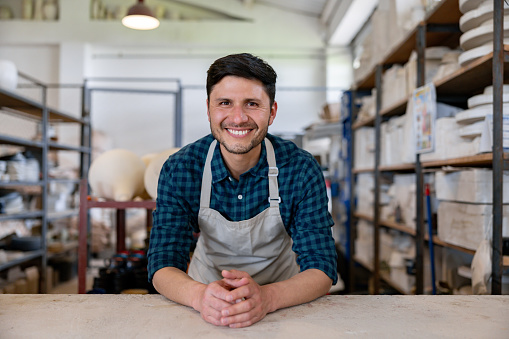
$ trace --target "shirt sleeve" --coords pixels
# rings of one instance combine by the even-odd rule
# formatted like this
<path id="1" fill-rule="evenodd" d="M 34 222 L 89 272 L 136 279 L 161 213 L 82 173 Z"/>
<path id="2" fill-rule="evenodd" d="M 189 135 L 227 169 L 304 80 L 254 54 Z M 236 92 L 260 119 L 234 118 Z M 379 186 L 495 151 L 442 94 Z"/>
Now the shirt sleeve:
<path id="1" fill-rule="evenodd" d="M 330 277 L 335 285 L 337 281 L 337 254 L 331 228 L 335 224 L 328 210 L 328 200 L 325 183 L 322 172 L 316 160 L 312 159 L 301 169 L 297 185 L 300 185 L 301 198 L 297 203 L 292 225 L 290 226 L 293 242 L 293 249 L 297 256 L 297 261 L 300 266 L 300 270 L 304 271 L 308 269 L 317 269 L 322 271 Z"/>
<path id="2" fill-rule="evenodd" d="M 187 202 L 188 200 L 184 195 L 193 188 L 185 186 L 190 183 L 189 174 L 184 170 L 183 165 L 174 160 L 170 157 L 163 166 L 159 177 L 156 204 L 156 209 L 153 213 L 153 225 L 150 234 L 150 243 L 148 253 L 148 278 L 151 283 L 154 274 L 158 270 L 165 267 L 175 267 L 185 272 L 190 258 L 190 250 L 193 240 L 193 232 L 192 223 L 190 219 L 193 214 L 190 206 Z"/>

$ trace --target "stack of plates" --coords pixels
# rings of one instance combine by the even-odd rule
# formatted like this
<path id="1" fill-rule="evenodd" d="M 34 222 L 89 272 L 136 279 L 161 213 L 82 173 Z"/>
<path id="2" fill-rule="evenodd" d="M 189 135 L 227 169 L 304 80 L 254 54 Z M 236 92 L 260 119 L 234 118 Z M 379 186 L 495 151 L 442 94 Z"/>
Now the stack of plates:
<path id="1" fill-rule="evenodd" d="M 460 136 L 468 138 L 473 138 L 481 136 L 483 130 L 484 122 L 486 115 L 490 115 L 493 114 L 493 86 L 487 86 L 482 94 L 474 96 L 468 99 L 468 109 L 456 114 L 455 119 L 458 124 L 464 125 L 464 127 L 460 128 Z M 503 96 L 503 115 L 509 115 L 509 85 L 504 85 L 503 88 L 504 93 Z"/>
<path id="2" fill-rule="evenodd" d="M 494 6 L 492 0 L 459 0 L 460 11 L 464 14 L 460 19 L 460 30 L 465 33 L 460 37 L 460 43 L 461 47 L 464 51 L 459 58 L 460 65 L 464 66 L 477 59 L 493 51 L 493 16 Z M 504 2 L 504 44 L 509 44 L 509 5 Z"/>

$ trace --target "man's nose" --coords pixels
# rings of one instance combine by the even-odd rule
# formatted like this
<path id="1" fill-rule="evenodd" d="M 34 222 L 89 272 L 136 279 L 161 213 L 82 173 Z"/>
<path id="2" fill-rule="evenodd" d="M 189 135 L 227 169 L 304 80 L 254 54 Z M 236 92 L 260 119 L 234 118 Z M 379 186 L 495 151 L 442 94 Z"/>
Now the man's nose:
<path id="1" fill-rule="evenodd" d="M 248 119 L 247 115 L 246 115 L 244 110 L 242 106 L 238 105 L 237 105 L 233 108 L 232 113 L 232 118 L 235 123 L 246 122 Z"/>

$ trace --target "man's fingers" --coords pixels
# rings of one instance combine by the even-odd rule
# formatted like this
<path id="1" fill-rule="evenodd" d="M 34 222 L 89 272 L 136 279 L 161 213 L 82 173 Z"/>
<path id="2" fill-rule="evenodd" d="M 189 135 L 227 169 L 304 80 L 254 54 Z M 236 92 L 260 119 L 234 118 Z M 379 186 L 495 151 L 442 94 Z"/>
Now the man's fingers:
<path id="1" fill-rule="evenodd" d="M 233 288 L 229 289 L 232 290 L 233 290 L 236 288 L 249 284 L 249 279 L 247 278 L 234 279 L 224 278 L 223 281 Z"/>
<path id="2" fill-rule="evenodd" d="M 246 278 L 250 277 L 250 275 L 246 272 L 238 270 L 233 269 L 231 270 L 222 270 L 222 275 L 224 278 L 231 279 L 240 279 L 245 277 Z"/>

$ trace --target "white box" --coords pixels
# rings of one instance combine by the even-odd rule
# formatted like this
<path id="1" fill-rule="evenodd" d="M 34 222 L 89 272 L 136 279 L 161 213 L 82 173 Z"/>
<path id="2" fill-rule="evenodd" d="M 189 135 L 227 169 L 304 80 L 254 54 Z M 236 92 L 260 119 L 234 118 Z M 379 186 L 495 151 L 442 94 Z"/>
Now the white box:
<path id="1" fill-rule="evenodd" d="M 354 157 L 355 161 L 354 166 L 355 169 L 374 169 L 374 152 L 375 148 L 374 141 L 374 128 L 370 127 L 362 127 L 364 128 L 357 129 L 354 136 L 355 140 L 354 149 Z"/>
<path id="2" fill-rule="evenodd" d="M 491 217 L 492 219 L 492 205 L 488 204 L 473 204 L 443 201 L 439 203 L 438 212 L 438 236 L 442 241 L 465 248 L 472 250 L 476 250 L 480 243 L 484 238 L 484 234 L 492 234 Z M 503 205 L 503 211 L 502 232 L 504 237 L 509 237 L 509 205 Z"/>
<path id="3" fill-rule="evenodd" d="M 355 241 L 355 257 L 371 267 L 373 266 L 374 254 L 374 237 L 373 233 L 374 231 L 372 223 L 364 220 L 359 220 L 357 224 L 357 237 Z"/>
<path id="4" fill-rule="evenodd" d="M 402 153 L 403 153 L 402 149 L 405 144 L 404 135 L 405 116 L 392 118 L 381 125 L 381 166 L 398 165 L 403 163 Z"/>
<path id="5" fill-rule="evenodd" d="M 442 200 L 462 202 L 491 204 L 493 200 L 493 195 L 492 186 L 493 188 L 492 170 L 488 169 L 470 169 L 452 172 L 438 171 L 435 175 L 435 187 L 437 199 Z M 509 171 L 504 171 L 503 180 L 504 187 L 509 187 Z M 509 203 L 509 189 L 503 189 L 503 203 Z"/>
<path id="6" fill-rule="evenodd" d="M 357 182 L 355 186 L 356 195 L 357 203 L 356 208 L 356 212 L 368 215 L 373 216 L 374 209 L 373 205 L 374 201 L 374 196 L 373 192 L 374 188 L 374 178 L 372 173 L 360 173 L 357 177 Z"/>

